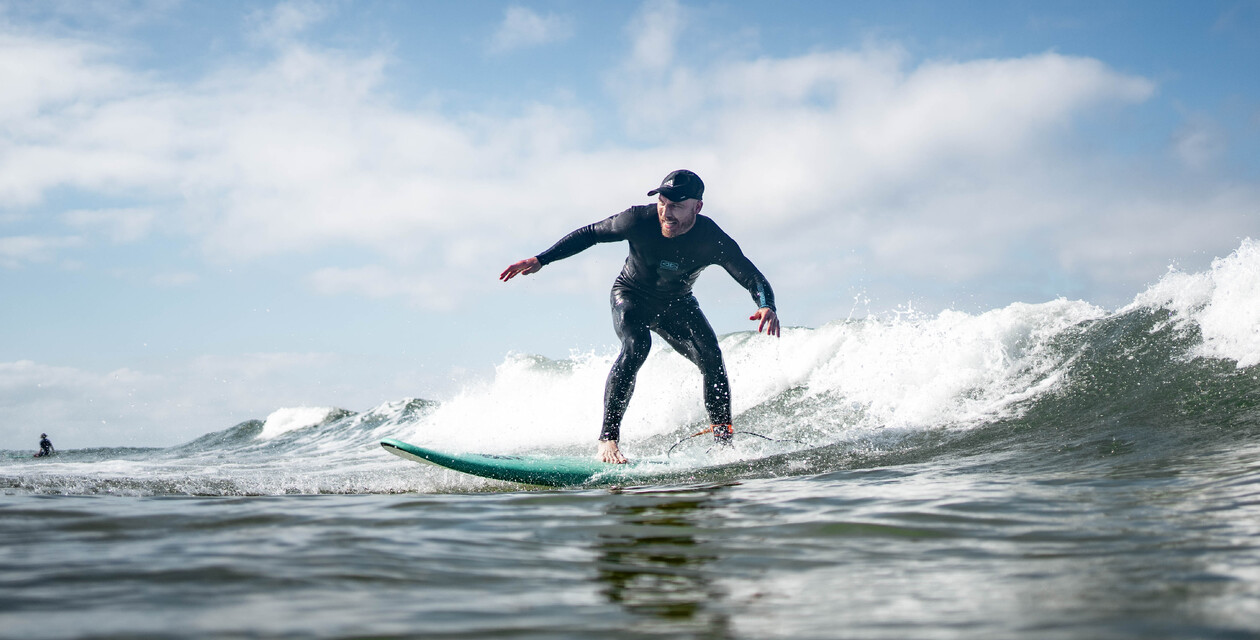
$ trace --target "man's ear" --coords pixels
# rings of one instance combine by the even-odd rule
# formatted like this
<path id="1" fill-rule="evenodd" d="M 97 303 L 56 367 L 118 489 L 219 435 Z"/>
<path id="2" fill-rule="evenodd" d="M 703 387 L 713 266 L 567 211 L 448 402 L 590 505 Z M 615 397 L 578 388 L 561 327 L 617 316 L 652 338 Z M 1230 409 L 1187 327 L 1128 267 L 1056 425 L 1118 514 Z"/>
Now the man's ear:
<path id="1" fill-rule="evenodd" d="M 701 200 L 697 200 L 697 205 L 695 211 L 697 215 L 703 207 L 703 201 Z"/>

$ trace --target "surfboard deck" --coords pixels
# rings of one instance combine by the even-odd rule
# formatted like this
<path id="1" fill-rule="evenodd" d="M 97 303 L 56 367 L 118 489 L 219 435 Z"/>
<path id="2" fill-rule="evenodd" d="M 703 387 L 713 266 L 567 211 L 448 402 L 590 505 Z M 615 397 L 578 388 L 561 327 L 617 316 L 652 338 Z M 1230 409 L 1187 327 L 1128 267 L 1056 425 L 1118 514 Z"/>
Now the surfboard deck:
<path id="1" fill-rule="evenodd" d="M 604 463 L 588 457 L 564 456 L 528 456 L 441 452 L 394 439 L 384 439 L 380 443 L 385 450 L 406 459 L 427 463 L 481 477 L 532 485 L 554 487 L 596 484 L 638 483 L 668 475 L 671 465 L 661 461 L 638 459 L 625 464 Z"/>

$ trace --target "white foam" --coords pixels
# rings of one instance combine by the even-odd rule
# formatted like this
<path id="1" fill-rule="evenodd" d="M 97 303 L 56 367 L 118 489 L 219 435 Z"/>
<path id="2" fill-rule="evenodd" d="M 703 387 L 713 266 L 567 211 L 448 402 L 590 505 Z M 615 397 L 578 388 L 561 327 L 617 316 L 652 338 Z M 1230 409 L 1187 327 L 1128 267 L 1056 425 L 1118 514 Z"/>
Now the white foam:
<path id="1" fill-rule="evenodd" d="M 1048 350 L 1050 340 L 1068 327 L 1106 314 L 1088 303 L 1058 300 L 1041 304 L 1016 304 L 977 316 L 950 310 L 933 317 L 876 319 L 831 324 L 819 329 L 788 328 L 780 339 L 748 333 L 725 336 L 722 346 L 731 381 L 737 428 L 740 414 L 795 389 L 802 392 L 766 419 L 776 424 L 747 426 L 795 430 L 821 441 L 877 430 L 968 426 L 1004 415 L 1021 402 L 1053 388 L 1063 370 L 1065 356 Z M 496 369 L 494 380 L 469 388 L 422 419 L 408 436 L 432 446 L 491 452 L 594 444 L 602 421 L 604 384 L 614 353 L 580 355 L 563 362 L 513 355 Z M 636 390 L 622 426 L 623 445 L 706 422 L 699 371 L 689 362 L 657 341 L 639 376 Z"/>
<path id="2" fill-rule="evenodd" d="M 1103 316 L 1103 311 L 1086 303 L 1059 300 L 1035 305 L 1019 303 L 976 316 L 948 310 L 932 318 L 885 321 L 870 320 L 827 327 L 823 333 L 830 333 L 831 355 L 821 365 L 809 372 L 806 385 L 810 394 L 828 394 L 858 405 L 870 423 L 885 427 L 908 428 L 968 424 L 999 417 L 1014 404 L 1051 387 L 1062 367 L 1061 355 L 1046 351 L 1050 339 L 1072 325 Z"/>
<path id="3" fill-rule="evenodd" d="M 328 421 L 338 409 L 330 407 L 299 407 L 295 408 L 282 408 L 275 411 L 268 416 L 258 437 L 260 439 L 271 439 L 286 433 L 322 424 Z"/>
<path id="4" fill-rule="evenodd" d="M 1225 257 L 1215 259 L 1207 272 L 1188 274 L 1172 268 L 1155 284 L 1140 294 L 1123 311 L 1140 308 L 1166 309 L 1172 312 L 1174 321 L 1180 324 L 1193 323 L 1200 329 L 1202 341 L 1191 355 L 1233 360 L 1238 368 L 1260 365 L 1260 244 L 1247 237 L 1236 251 Z"/>
<path id="5" fill-rule="evenodd" d="M 487 383 L 470 385 L 454 398 L 445 402 L 417 424 L 413 431 L 419 440 L 434 445 L 457 449 L 496 452 L 570 444 L 580 441 L 595 441 L 602 414 L 603 383 L 612 361 L 610 356 L 592 354 L 580 355 L 563 362 L 553 362 L 540 358 L 511 354 L 496 368 L 494 379 Z"/>

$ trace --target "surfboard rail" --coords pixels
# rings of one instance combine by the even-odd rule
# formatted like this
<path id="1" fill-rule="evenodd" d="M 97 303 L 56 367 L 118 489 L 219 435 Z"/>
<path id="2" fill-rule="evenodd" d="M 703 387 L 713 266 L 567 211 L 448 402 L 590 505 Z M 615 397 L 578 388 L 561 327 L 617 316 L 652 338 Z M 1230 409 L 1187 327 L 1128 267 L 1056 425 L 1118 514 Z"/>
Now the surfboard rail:
<path id="1" fill-rule="evenodd" d="M 642 481 L 654 476 L 664 475 L 670 465 L 660 461 L 634 460 L 626 464 L 605 463 L 588 457 L 564 456 L 537 456 L 442 452 L 391 438 L 382 440 L 380 444 L 386 451 L 403 458 L 430 464 L 480 477 L 538 486 L 555 487 Z"/>

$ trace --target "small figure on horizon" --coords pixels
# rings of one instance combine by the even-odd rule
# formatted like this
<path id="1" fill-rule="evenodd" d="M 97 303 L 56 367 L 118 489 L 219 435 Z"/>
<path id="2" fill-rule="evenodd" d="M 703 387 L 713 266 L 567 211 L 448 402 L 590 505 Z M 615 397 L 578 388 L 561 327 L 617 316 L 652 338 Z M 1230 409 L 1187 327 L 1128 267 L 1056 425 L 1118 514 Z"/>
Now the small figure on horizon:
<path id="1" fill-rule="evenodd" d="M 43 457 L 52 455 L 56 452 L 46 433 L 42 433 L 40 437 L 40 451 L 34 455 L 37 457 Z"/>

